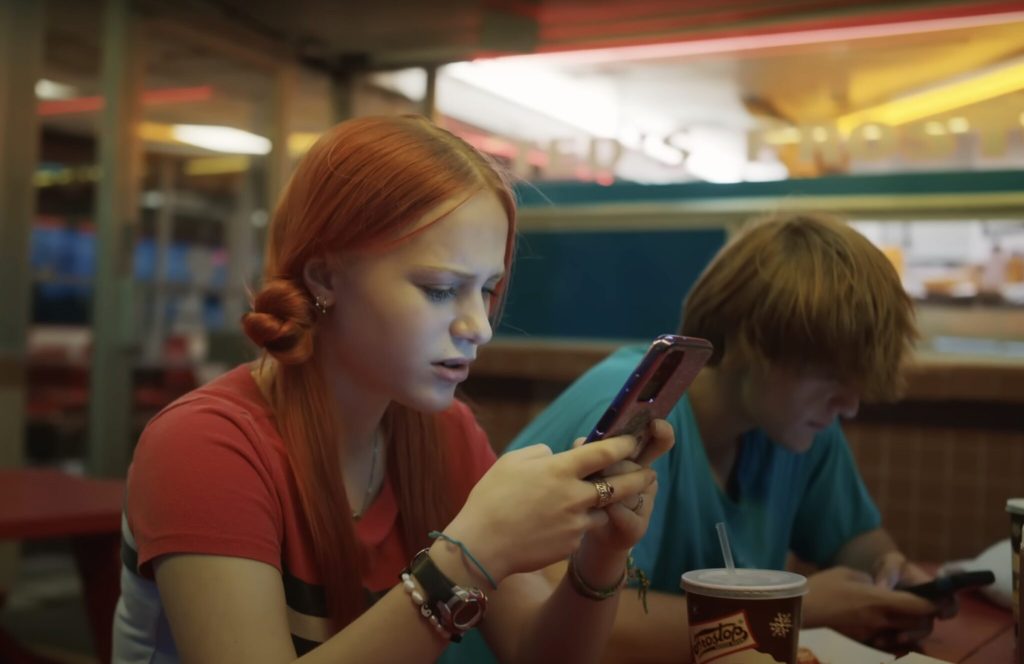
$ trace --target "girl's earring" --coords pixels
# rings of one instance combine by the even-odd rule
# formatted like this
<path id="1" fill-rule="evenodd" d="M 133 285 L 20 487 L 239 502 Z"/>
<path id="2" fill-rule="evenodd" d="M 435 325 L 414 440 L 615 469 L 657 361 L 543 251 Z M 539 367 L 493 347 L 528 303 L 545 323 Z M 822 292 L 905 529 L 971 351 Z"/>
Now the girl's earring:
<path id="1" fill-rule="evenodd" d="M 326 299 L 322 296 L 318 295 L 314 297 L 314 305 L 321 315 L 326 315 L 329 310 L 329 306 Z"/>

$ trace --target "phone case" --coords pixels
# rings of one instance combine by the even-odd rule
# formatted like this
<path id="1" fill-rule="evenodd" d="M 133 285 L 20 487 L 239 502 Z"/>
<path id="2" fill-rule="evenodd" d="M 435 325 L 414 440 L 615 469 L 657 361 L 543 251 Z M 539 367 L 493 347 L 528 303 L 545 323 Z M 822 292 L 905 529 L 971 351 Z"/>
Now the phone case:
<path id="1" fill-rule="evenodd" d="M 649 424 L 652 420 L 666 417 L 707 361 L 713 350 L 712 344 L 705 339 L 672 335 L 663 335 L 656 338 L 588 437 L 586 442 L 627 434 L 635 435 L 639 443 L 634 458 L 640 453 L 647 442 Z"/>

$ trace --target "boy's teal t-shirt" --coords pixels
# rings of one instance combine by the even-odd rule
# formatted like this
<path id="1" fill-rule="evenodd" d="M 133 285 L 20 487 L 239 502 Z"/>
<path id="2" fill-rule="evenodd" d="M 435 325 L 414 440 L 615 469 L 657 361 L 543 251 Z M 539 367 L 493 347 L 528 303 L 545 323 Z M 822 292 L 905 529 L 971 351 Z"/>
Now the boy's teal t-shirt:
<path id="1" fill-rule="evenodd" d="M 788 552 L 824 568 L 831 565 L 841 546 L 859 534 L 880 527 L 880 515 L 863 484 L 838 422 L 818 434 L 810 450 L 799 455 L 775 444 L 759 429 L 744 435 L 729 496 L 718 486 L 708 461 L 690 402 L 685 396 L 667 418 L 677 434 L 675 447 L 654 463 L 660 485 L 647 534 L 633 549 L 637 565 L 651 577 L 651 590 L 680 594 L 680 574 L 691 569 L 724 566 L 715 525 L 725 521 L 737 566 L 783 570 Z M 646 351 L 645 345 L 621 348 L 583 375 L 515 438 L 506 451 L 544 442 L 556 452 L 568 449 L 577 437 L 587 435 Z M 483 652 L 483 639 L 476 633 L 471 642 L 448 648 L 444 662 L 491 662 Z"/>

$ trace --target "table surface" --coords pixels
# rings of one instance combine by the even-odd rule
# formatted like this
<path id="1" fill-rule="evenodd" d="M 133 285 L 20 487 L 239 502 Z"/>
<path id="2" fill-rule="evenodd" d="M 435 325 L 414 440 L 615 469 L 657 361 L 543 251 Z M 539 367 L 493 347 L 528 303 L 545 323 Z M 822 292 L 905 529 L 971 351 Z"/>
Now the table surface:
<path id="1" fill-rule="evenodd" d="M 0 539 L 26 539 L 119 533 L 124 487 L 124 481 L 80 477 L 55 469 L 18 468 L 14 469 L 0 469 Z"/>
<path id="2" fill-rule="evenodd" d="M 960 608 L 958 614 L 952 619 L 936 622 L 933 632 L 920 644 L 923 654 L 945 661 L 972 664 L 1014 664 L 1014 646 L 1013 619 L 1010 611 L 993 605 L 977 594 L 961 593 L 959 597 Z"/>

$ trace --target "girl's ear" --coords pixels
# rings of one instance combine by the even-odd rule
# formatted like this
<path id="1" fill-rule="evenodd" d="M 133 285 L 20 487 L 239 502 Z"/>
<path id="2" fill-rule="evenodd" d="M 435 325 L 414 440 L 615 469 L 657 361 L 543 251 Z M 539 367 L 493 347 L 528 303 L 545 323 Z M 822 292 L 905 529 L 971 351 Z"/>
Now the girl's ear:
<path id="1" fill-rule="evenodd" d="M 332 276 L 332 271 L 326 259 L 322 257 L 315 257 L 307 261 L 303 268 L 303 280 L 306 287 L 313 296 L 327 306 L 331 306 L 335 299 L 333 291 Z"/>

